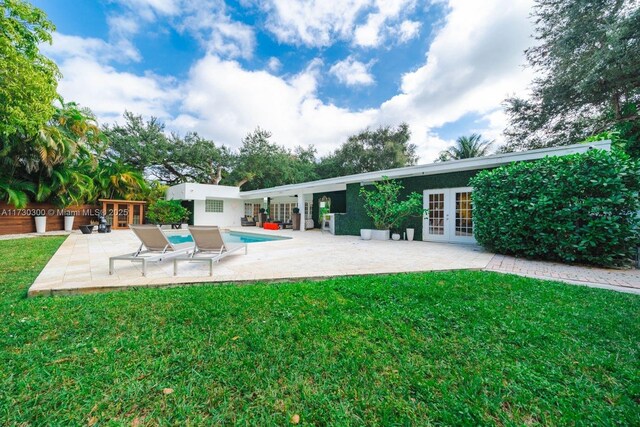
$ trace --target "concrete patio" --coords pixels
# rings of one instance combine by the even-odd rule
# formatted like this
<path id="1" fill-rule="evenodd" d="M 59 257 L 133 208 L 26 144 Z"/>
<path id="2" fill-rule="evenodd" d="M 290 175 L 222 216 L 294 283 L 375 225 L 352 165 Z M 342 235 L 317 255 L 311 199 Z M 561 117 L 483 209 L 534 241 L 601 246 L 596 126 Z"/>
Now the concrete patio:
<path id="1" fill-rule="evenodd" d="M 336 236 L 316 230 L 301 232 L 289 230 L 269 231 L 251 227 L 231 229 L 237 231 L 292 237 L 291 239 L 248 244 L 248 254 L 232 254 L 214 267 L 214 275 L 209 277 L 207 264 L 180 262 L 178 277 L 173 275 L 173 264 L 172 260 L 149 265 L 147 277 L 141 276 L 141 264 L 119 261 L 112 276 L 108 274 L 108 257 L 135 251 L 140 244 L 131 231 L 115 231 L 109 234 L 82 235 L 78 232 L 71 233 L 28 290 L 28 296 L 76 294 L 126 288 L 157 287 L 196 283 L 236 283 L 262 281 L 283 281 L 307 278 L 325 278 L 339 276 L 465 269 L 484 270 L 632 293 L 640 294 L 640 269 L 616 270 L 530 260 L 489 253 L 474 245 L 397 241 L 363 241 L 354 236 Z"/>
<path id="2" fill-rule="evenodd" d="M 117 262 L 113 276 L 108 274 L 108 257 L 136 251 L 140 243 L 130 231 L 115 231 L 111 233 L 85 235 L 74 232 L 68 237 L 43 270 L 29 290 L 28 296 L 82 293 L 114 289 L 167 286 L 172 284 L 268 281 L 353 275 L 463 269 L 483 269 L 494 256 L 473 245 L 457 245 L 416 241 L 363 241 L 354 236 L 336 236 L 316 230 L 303 232 L 283 230 L 269 232 L 253 227 L 234 230 L 248 232 L 293 237 L 292 239 L 248 244 L 248 255 L 242 252 L 230 255 L 214 267 L 214 276 L 209 276 L 208 266 L 204 263 L 180 262 L 179 276 L 173 276 L 173 261 L 149 265 L 147 276 L 142 277 L 140 263 Z"/>

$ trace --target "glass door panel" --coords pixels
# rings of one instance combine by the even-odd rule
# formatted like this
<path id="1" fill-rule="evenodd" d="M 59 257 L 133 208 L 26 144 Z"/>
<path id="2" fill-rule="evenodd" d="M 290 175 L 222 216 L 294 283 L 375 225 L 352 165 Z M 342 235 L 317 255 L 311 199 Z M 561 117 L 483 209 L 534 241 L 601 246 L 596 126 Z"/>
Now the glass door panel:
<path id="1" fill-rule="evenodd" d="M 129 216 L 128 205 L 126 204 L 118 204 L 117 213 L 116 211 L 117 219 L 117 228 L 127 228 L 129 223 Z"/>
<path id="2" fill-rule="evenodd" d="M 424 206 L 429 212 L 423 224 L 423 240 L 434 241 L 469 243 L 474 243 L 475 239 L 473 233 L 473 219 L 472 188 L 468 187 L 432 190 L 424 190 Z"/>
<path id="3" fill-rule="evenodd" d="M 449 230 L 447 225 L 448 221 L 448 216 L 447 207 L 448 199 L 446 190 L 426 190 L 424 193 L 424 207 L 430 211 L 424 221 L 423 228 L 423 240 L 444 241 L 448 239 Z"/>
<path id="4" fill-rule="evenodd" d="M 456 197 L 455 216 L 455 236 L 469 237 L 473 236 L 473 222 L 472 215 L 471 192 L 456 192 L 455 197 Z"/>

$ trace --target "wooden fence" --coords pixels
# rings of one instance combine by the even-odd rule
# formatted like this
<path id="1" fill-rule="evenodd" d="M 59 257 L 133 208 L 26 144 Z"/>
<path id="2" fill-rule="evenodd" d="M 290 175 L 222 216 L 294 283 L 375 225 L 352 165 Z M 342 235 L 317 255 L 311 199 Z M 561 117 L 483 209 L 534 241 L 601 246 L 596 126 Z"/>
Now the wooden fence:
<path id="1" fill-rule="evenodd" d="M 64 212 L 69 211 L 74 213 L 75 217 L 73 225 L 73 229 L 77 229 L 82 225 L 86 225 L 93 221 L 97 220 L 96 216 L 98 207 L 93 205 L 84 205 L 71 207 L 64 209 L 59 208 L 53 205 L 45 203 L 30 203 L 25 209 L 18 209 L 5 203 L 0 203 L 0 235 L 11 234 L 15 234 L 32 233 L 36 231 L 34 216 L 44 214 L 47 218 L 46 231 L 64 230 Z"/>

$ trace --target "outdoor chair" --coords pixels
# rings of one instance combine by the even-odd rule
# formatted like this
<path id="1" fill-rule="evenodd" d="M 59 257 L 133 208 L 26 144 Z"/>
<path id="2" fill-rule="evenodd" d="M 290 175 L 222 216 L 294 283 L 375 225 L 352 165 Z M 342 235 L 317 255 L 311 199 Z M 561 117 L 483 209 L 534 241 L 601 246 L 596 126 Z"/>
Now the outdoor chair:
<path id="1" fill-rule="evenodd" d="M 147 265 L 148 262 L 159 262 L 166 259 L 191 253 L 194 249 L 194 245 L 190 243 L 179 244 L 175 245 L 171 243 L 158 225 L 129 225 L 129 227 L 142 243 L 136 252 L 109 258 L 109 274 L 113 275 L 114 263 L 117 260 L 136 262 L 142 262 L 142 275 L 146 277 Z"/>
<path id="2" fill-rule="evenodd" d="M 225 243 L 219 228 L 216 226 L 190 226 L 189 230 L 195 244 L 195 249 L 191 254 L 181 256 L 174 258 L 174 275 L 176 275 L 179 261 L 198 262 L 205 262 L 209 264 L 209 274 L 213 277 L 213 265 L 229 255 L 243 249 L 246 256 L 247 252 L 247 243 L 242 244 L 230 245 Z"/>
<path id="3" fill-rule="evenodd" d="M 241 226 L 256 226 L 256 222 L 254 217 L 250 216 L 244 216 L 242 217 L 241 218 Z"/>

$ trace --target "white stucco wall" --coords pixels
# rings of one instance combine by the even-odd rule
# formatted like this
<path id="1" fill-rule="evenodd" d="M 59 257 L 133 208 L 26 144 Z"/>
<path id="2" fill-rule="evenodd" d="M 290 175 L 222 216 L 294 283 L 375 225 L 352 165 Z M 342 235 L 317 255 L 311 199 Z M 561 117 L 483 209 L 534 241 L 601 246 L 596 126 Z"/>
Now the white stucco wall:
<path id="1" fill-rule="evenodd" d="M 190 183 L 183 183 L 171 187 L 166 191 L 166 199 L 193 200 L 203 200 L 208 197 L 223 198 L 240 198 L 240 187 L 217 185 Z"/>
<path id="2" fill-rule="evenodd" d="M 223 200 L 223 212 L 219 213 L 205 212 L 205 200 L 194 200 L 194 225 L 213 225 L 225 227 L 230 226 L 241 226 L 240 219 L 244 214 L 244 201 L 234 198 L 233 199 L 216 197 L 211 197 L 212 199 Z"/>

